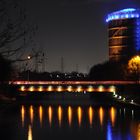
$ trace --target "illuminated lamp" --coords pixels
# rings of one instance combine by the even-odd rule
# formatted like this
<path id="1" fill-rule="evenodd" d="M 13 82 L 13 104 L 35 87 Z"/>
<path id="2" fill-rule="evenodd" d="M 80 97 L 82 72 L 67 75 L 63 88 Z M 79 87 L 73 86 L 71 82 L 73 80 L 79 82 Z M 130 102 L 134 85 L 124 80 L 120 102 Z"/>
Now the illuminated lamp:
<path id="1" fill-rule="evenodd" d="M 29 86 L 29 91 L 33 92 L 35 90 L 33 86 L 31 86 L 30 88 Z"/>
<path id="2" fill-rule="evenodd" d="M 48 86 L 48 91 L 52 91 L 53 90 L 52 86 Z"/>
<path id="3" fill-rule="evenodd" d="M 20 91 L 25 91 L 25 86 L 21 86 L 20 89 Z"/>
<path id="4" fill-rule="evenodd" d="M 38 89 L 39 92 L 42 92 L 43 91 L 43 87 L 41 85 Z"/>
<path id="5" fill-rule="evenodd" d="M 98 88 L 99 93 L 100 92 L 103 92 L 104 88 L 101 84 Z"/>

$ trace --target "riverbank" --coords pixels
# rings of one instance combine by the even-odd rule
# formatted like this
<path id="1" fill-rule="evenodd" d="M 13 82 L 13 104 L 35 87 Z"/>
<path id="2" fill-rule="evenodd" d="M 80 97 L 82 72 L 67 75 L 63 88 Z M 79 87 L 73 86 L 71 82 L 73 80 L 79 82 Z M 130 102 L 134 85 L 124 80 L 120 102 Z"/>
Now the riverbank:
<path id="1" fill-rule="evenodd" d="M 124 99 L 119 99 L 114 97 L 113 93 L 103 93 L 99 92 L 89 93 L 84 94 L 84 93 L 64 93 L 54 93 L 56 92 L 50 93 L 45 93 L 47 92 L 42 93 L 34 92 L 33 93 L 29 92 L 31 93 L 26 93 L 18 94 L 17 102 L 18 102 L 21 104 L 35 104 L 40 105 L 38 104 L 53 105 L 66 105 L 66 106 L 70 104 L 74 106 L 76 105 L 80 105 L 89 106 L 89 105 L 96 106 L 106 106 L 125 107 L 140 108 L 140 106 L 139 105 L 135 103 L 131 103 L 131 100 L 127 101 L 122 100 Z"/>

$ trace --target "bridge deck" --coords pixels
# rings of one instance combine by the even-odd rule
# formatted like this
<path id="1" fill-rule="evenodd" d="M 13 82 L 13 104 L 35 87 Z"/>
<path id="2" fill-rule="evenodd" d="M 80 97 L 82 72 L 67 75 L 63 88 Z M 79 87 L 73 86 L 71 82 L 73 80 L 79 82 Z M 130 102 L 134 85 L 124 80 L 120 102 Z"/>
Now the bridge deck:
<path id="1" fill-rule="evenodd" d="M 22 91 L 27 91 L 31 92 L 35 91 L 42 92 L 53 92 L 53 91 L 57 92 L 61 92 L 65 91 L 70 92 L 115 92 L 117 87 L 120 86 L 124 85 L 124 86 L 129 84 L 133 85 L 136 84 L 136 81 L 16 81 L 8 83 L 17 86 L 18 90 L 24 92 Z"/>
<path id="2" fill-rule="evenodd" d="M 15 82 L 10 81 L 9 84 L 20 85 L 80 85 L 78 84 L 85 85 L 124 85 L 131 84 L 135 84 L 138 82 L 134 81 L 13 81 Z"/>

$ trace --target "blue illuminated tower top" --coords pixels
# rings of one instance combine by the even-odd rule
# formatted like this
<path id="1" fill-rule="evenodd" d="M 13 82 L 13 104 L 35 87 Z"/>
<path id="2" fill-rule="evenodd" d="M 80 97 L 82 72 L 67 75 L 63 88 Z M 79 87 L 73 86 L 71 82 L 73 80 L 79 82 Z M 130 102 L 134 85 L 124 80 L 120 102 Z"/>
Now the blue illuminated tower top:
<path id="1" fill-rule="evenodd" d="M 113 12 L 107 15 L 106 22 L 107 22 L 109 26 L 108 25 L 109 31 L 109 40 L 110 56 L 112 56 L 114 57 L 118 55 L 119 56 L 127 55 L 127 54 L 132 52 L 135 50 L 136 53 L 140 54 L 140 9 L 131 8 L 127 8 L 127 9 L 120 10 L 115 12 Z"/>
<path id="2" fill-rule="evenodd" d="M 119 11 L 114 12 L 110 14 L 109 13 L 106 19 L 106 22 L 113 21 L 111 20 L 124 19 L 135 18 L 139 18 L 140 16 L 140 10 L 139 9 L 129 8 L 128 9 L 124 9 Z"/>

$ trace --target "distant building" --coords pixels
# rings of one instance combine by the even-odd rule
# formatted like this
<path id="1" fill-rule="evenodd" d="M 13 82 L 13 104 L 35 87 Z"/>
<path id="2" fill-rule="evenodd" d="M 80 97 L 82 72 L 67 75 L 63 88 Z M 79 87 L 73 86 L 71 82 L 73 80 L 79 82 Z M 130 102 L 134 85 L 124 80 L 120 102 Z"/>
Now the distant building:
<path id="1" fill-rule="evenodd" d="M 107 16 L 106 21 L 108 23 L 108 27 L 109 47 L 109 60 L 117 60 L 115 61 L 122 60 L 127 60 L 131 58 L 132 56 L 137 55 L 140 51 L 140 10 L 138 9 L 128 8 L 130 9 L 125 9 L 118 11 L 112 13 Z"/>

